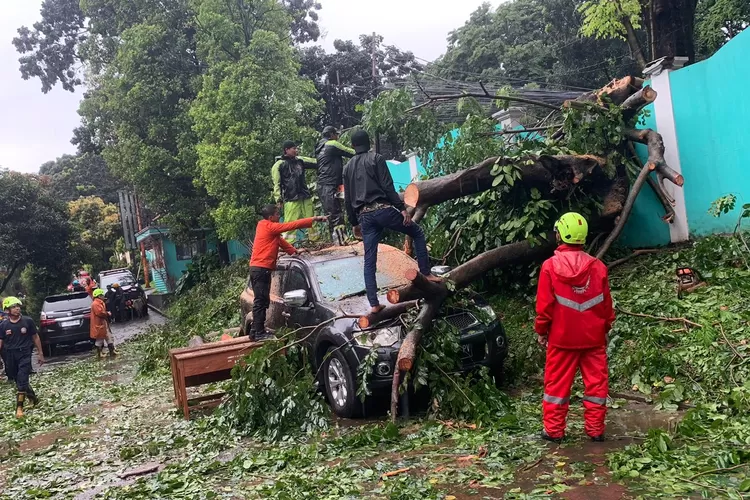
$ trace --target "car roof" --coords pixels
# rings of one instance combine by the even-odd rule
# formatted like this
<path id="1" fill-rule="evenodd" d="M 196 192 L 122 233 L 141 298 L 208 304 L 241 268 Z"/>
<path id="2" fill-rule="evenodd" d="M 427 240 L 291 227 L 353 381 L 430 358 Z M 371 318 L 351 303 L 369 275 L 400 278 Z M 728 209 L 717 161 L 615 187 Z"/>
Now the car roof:
<path id="1" fill-rule="evenodd" d="M 129 269 L 125 268 L 119 268 L 121 269 L 116 269 L 104 271 L 100 271 L 99 276 L 103 276 L 121 274 L 132 274 L 132 273 Z"/>

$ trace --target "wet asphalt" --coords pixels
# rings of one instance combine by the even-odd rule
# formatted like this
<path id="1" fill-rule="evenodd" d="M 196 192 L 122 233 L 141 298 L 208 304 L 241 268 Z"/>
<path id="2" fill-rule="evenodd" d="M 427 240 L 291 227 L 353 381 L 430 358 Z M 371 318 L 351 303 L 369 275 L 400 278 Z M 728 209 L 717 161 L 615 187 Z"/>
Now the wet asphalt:
<path id="1" fill-rule="evenodd" d="M 36 352 L 32 357 L 33 372 L 45 371 L 69 362 L 82 359 L 91 356 L 91 352 L 93 348 L 93 344 L 89 342 L 83 342 L 73 345 L 61 345 L 56 348 L 53 357 L 45 356 L 45 365 L 39 367 Z M 111 324 L 115 345 L 121 344 L 131 339 L 140 334 L 147 332 L 149 327 L 162 324 L 166 322 L 166 318 L 155 311 L 151 310 L 148 317 L 124 322 Z"/>

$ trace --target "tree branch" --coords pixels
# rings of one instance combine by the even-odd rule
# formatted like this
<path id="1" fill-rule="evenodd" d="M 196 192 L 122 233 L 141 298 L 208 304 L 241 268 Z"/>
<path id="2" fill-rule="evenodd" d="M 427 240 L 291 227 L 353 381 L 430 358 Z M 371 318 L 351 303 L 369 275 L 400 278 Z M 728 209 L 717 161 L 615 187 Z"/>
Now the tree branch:
<path id="1" fill-rule="evenodd" d="M 494 96 L 485 91 L 485 93 L 470 92 L 466 92 L 454 94 L 449 94 L 433 95 L 425 102 L 407 109 L 406 112 L 412 112 L 435 103 L 452 100 L 456 100 L 467 97 L 471 97 L 481 99 L 485 99 L 502 100 L 547 108 L 558 110 L 559 106 L 540 101 L 514 96 L 496 95 Z"/>
<path id="2" fill-rule="evenodd" d="M 0 285 L 0 293 L 3 293 L 8 284 L 12 278 L 17 269 L 20 264 L 20 261 L 15 261 L 12 267 L 5 278 Z"/>

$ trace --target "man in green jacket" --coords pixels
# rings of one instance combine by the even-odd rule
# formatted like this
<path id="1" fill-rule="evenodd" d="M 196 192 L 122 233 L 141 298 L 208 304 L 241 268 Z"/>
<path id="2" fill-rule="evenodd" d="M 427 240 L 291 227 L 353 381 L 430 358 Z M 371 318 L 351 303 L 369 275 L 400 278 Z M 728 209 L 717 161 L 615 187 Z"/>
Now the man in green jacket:
<path id="1" fill-rule="evenodd" d="M 315 158 L 298 156 L 297 145 L 292 141 L 285 141 L 282 146 L 283 155 L 277 159 L 271 170 L 273 186 L 273 194 L 275 202 L 283 209 L 284 222 L 292 222 L 297 220 L 314 216 L 313 204 L 311 194 L 307 186 L 305 175 L 305 169 L 317 169 L 317 163 Z M 284 237 L 288 242 L 293 243 L 297 240 L 297 231 L 285 233 Z M 314 241 L 319 238 L 313 227 L 309 234 L 309 239 Z"/>
<path id="2" fill-rule="evenodd" d="M 353 157 L 355 153 L 353 149 L 345 146 L 338 141 L 339 133 L 333 126 L 326 126 L 321 133 L 323 137 L 315 147 L 315 152 L 318 166 L 317 187 L 318 193 L 324 212 L 328 216 L 329 230 L 334 244 L 342 246 L 345 239 L 345 230 L 342 210 L 343 186 L 342 178 L 344 159 Z"/>

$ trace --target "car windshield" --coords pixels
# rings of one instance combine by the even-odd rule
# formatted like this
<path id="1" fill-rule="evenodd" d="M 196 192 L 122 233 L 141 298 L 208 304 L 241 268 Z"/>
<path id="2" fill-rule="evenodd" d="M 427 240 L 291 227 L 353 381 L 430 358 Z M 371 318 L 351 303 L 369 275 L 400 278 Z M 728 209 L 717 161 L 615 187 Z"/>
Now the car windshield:
<path id="1" fill-rule="evenodd" d="M 121 274 L 105 275 L 101 277 L 101 283 L 99 283 L 99 288 L 105 289 L 109 286 L 115 283 L 119 283 L 121 287 L 122 286 L 129 286 L 134 284 L 135 282 L 132 275 L 127 273 L 123 273 Z"/>
<path id="2" fill-rule="evenodd" d="M 74 293 L 47 297 L 42 307 L 43 312 L 65 311 L 86 308 L 91 306 L 92 300 L 87 293 L 83 292 L 78 293 Z"/>
<path id="3" fill-rule="evenodd" d="M 322 293 L 327 300 L 332 301 L 348 296 L 363 294 L 365 289 L 363 273 L 363 256 L 354 256 L 345 258 L 318 262 L 314 264 Z M 378 269 L 376 275 L 378 286 L 381 290 L 394 288 L 408 283 L 403 273 L 410 268 L 416 268 L 416 263 L 404 253 L 396 249 L 386 247 L 379 250 Z"/>

